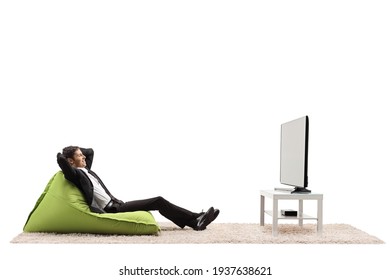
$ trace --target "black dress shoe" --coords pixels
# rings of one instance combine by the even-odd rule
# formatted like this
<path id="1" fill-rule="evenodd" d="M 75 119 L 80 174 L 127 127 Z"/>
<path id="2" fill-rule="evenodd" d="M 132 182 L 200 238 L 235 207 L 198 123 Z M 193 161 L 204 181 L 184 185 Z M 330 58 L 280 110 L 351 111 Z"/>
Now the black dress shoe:
<path id="1" fill-rule="evenodd" d="M 217 218 L 220 212 L 220 210 L 218 209 L 214 209 L 214 213 L 213 217 L 212 222 Z M 202 215 L 206 212 L 202 212 L 200 214 Z"/>
<path id="2" fill-rule="evenodd" d="M 213 221 L 212 219 L 213 222 L 218 216 L 220 212 L 220 210 L 218 209 L 214 209 Z"/>
<path id="3" fill-rule="evenodd" d="M 195 230 L 200 231 L 206 229 L 207 225 L 208 225 L 213 221 L 214 215 L 214 208 L 212 207 L 211 206 L 208 210 L 208 211 L 201 215 L 196 219 L 197 221 L 196 227 L 195 225 L 193 228 Z"/>

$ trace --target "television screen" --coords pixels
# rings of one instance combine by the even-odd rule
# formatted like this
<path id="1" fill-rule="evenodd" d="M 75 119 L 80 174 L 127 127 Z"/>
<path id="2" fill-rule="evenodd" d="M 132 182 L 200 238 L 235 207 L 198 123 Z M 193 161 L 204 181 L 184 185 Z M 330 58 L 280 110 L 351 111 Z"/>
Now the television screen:
<path id="1" fill-rule="evenodd" d="M 300 118 L 281 124 L 280 163 L 280 182 L 283 184 L 295 187 L 295 192 L 311 192 L 306 189 L 308 185 L 308 176 L 307 172 L 308 166 L 308 146 L 309 120 L 308 115 Z"/>

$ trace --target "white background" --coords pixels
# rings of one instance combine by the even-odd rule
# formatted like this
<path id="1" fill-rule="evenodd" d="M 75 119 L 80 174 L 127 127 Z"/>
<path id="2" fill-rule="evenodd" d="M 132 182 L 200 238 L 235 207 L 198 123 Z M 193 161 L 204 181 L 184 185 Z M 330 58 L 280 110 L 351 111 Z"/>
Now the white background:
<path id="1" fill-rule="evenodd" d="M 274 275 L 268 279 L 323 279 L 347 277 L 386 279 L 389 275 L 384 259 L 389 256 L 389 245 L 260 245 L 170 245 L 114 246 L 16 245 L 8 242 L 22 231 L 27 217 L 51 176 L 57 171 L 56 154 L 66 145 L 93 147 L 95 151 L 94 169 L 117 197 L 126 200 L 162 195 L 174 203 L 196 212 L 214 205 L 222 211 L 216 222 L 259 222 L 259 189 L 273 188 L 279 181 L 279 136 L 281 123 L 306 115 L 310 117 L 309 184 L 311 191 L 324 193 L 324 223 L 348 223 L 388 242 L 389 150 L 389 112 L 387 99 L 390 73 L 389 4 L 384 1 L 215 1 L 94 1 L 2 1 L 0 5 L 0 43 L 1 205 L 0 248 L 2 256 L 1 271 L 10 279 L 36 278 L 47 279 L 89 278 L 100 279 L 119 279 L 118 270 L 124 266 L 172 266 L 209 268 L 216 265 L 271 266 Z M 107 265 L 94 264 L 91 259 L 101 253 Z M 155 213 L 157 221 L 165 220 Z"/>

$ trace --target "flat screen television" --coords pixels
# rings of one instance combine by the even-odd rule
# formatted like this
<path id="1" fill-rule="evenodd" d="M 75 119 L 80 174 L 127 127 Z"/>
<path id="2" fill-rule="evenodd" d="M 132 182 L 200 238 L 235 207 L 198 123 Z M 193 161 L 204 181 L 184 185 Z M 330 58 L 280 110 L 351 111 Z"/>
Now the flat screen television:
<path id="1" fill-rule="evenodd" d="M 280 183 L 286 185 L 293 186 L 292 193 L 310 193 L 311 191 L 307 189 L 308 185 L 308 151 L 309 129 L 309 120 L 308 115 L 300 118 L 281 124 L 280 149 Z"/>

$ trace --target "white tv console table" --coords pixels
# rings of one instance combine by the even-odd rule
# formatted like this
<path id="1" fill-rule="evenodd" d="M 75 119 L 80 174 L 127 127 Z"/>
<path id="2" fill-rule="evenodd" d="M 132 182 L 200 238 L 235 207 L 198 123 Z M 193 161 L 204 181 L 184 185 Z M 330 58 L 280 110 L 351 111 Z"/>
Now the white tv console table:
<path id="1" fill-rule="evenodd" d="M 264 215 L 265 213 L 269 214 L 272 218 L 272 235 L 277 237 L 278 233 L 278 220 L 298 220 L 299 225 L 303 227 L 303 220 L 317 220 L 317 232 L 320 236 L 322 234 L 323 220 L 323 194 L 309 193 L 296 193 L 292 194 L 288 191 L 266 190 L 260 190 L 260 226 L 264 226 Z M 278 205 L 279 200 L 299 200 L 299 209 L 297 212 L 297 216 L 283 216 L 279 210 Z M 317 200 L 317 217 L 312 217 L 307 215 L 303 213 L 303 200 Z M 272 210 L 265 210 L 265 197 L 272 199 L 273 204 L 272 206 Z"/>

